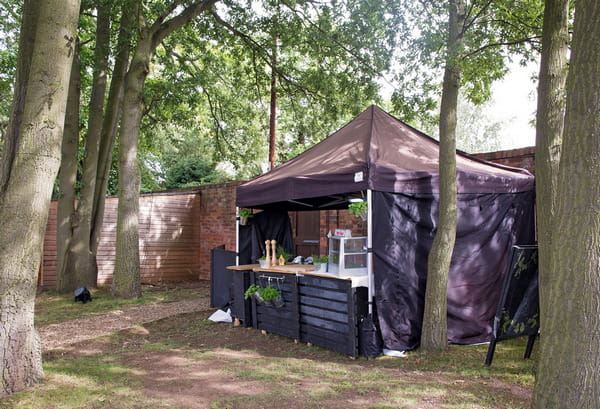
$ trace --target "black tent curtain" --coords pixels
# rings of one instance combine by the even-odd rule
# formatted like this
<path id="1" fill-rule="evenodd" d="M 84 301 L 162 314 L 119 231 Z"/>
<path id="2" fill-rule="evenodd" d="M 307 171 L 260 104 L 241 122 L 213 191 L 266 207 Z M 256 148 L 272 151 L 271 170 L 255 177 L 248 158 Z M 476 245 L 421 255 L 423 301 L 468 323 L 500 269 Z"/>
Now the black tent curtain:
<path id="1" fill-rule="evenodd" d="M 294 248 L 292 228 L 288 212 L 284 210 L 270 209 L 255 214 L 251 221 L 251 253 L 250 257 L 251 263 L 258 263 L 258 259 L 266 254 L 265 243 L 266 240 L 276 240 L 278 247 L 283 247 L 288 253 L 292 253 Z"/>
<path id="2" fill-rule="evenodd" d="M 458 194 L 458 221 L 456 242 L 449 274 L 448 291 L 448 337 L 450 343 L 465 344 L 489 341 L 492 323 L 501 291 L 503 276 L 510 261 L 511 247 L 515 244 L 531 244 L 535 241 L 534 228 L 534 191 L 520 193 L 482 194 Z M 373 236 L 375 299 L 385 349 L 408 350 L 418 347 L 420 341 L 427 270 L 427 258 L 437 227 L 438 194 L 405 194 L 374 191 L 373 198 L 374 231 Z"/>

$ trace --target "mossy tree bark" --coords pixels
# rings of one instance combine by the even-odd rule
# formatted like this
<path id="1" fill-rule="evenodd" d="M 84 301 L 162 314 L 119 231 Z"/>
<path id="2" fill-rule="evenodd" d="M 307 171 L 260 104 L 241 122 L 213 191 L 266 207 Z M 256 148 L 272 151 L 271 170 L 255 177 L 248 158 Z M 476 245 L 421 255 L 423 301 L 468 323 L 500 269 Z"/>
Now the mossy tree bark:
<path id="1" fill-rule="evenodd" d="M 597 408 L 600 400 L 600 282 L 599 266 L 600 260 L 600 63 L 600 11 L 594 0 L 580 0 L 576 5 L 570 66 L 567 81 L 567 95 L 565 123 L 556 200 L 556 213 L 551 234 L 551 269 L 540 284 L 541 330 L 540 353 L 532 407 L 541 409 L 566 408 L 572 409 Z"/>
<path id="2" fill-rule="evenodd" d="M 33 30 L 36 34 L 33 43 L 20 43 L 19 59 L 31 54 L 27 78 L 19 77 L 15 89 L 25 88 L 27 92 L 23 101 L 21 121 L 12 121 L 12 126 L 19 125 L 19 130 L 11 132 L 11 147 L 3 158 L 10 160 L 0 178 L 3 182 L 0 188 L 0 218 L 3 224 L 0 230 L 0 396 L 12 393 L 31 386 L 43 377 L 41 361 L 41 347 L 38 334 L 34 327 L 34 306 L 37 278 L 40 262 L 48 212 L 54 181 L 58 171 L 70 72 L 73 58 L 79 10 L 79 0 L 49 0 L 42 2 L 26 0 L 22 30 L 24 36 Z M 13 104 L 20 104 L 20 94 L 16 93 Z M 29 13 L 37 14 L 37 18 L 29 19 Z"/>

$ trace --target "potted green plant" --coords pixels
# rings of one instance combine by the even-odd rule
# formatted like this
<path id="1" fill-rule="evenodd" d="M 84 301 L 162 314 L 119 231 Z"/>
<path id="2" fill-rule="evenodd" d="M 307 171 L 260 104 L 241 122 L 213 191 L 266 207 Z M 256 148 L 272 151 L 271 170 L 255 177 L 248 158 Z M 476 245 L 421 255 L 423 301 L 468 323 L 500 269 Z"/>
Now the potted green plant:
<path id="1" fill-rule="evenodd" d="M 286 252 L 286 251 L 282 246 L 278 246 L 277 249 L 277 258 L 283 257 L 283 258 L 286 263 L 293 259 L 294 257 L 294 255 L 290 253 Z"/>
<path id="2" fill-rule="evenodd" d="M 240 224 L 242 225 L 246 225 L 248 221 L 248 219 L 252 218 L 253 216 L 252 210 L 243 208 L 244 209 L 240 209 L 239 215 L 240 213 Z"/>
<path id="3" fill-rule="evenodd" d="M 313 255 L 312 257 L 313 259 L 314 271 L 318 273 L 325 273 L 327 269 L 328 256 L 327 255 L 323 256 L 317 256 Z"/>
<path id="4" fill-rule="evenodd" d="M 258 259 L 260 267 L 261 268 L 266 268 L 266 256 L 263 255 L 263 256 Z"/>
<path id="5" fill-rule="evenodd" d="M 363 201 L 359 202 L 354 202 L 349 204 L 348 208 L 349 212 L 355 216 L 363 221 L 366 221 L 367 217 L 368 209 L 368 202 L 366 201 Z"/>

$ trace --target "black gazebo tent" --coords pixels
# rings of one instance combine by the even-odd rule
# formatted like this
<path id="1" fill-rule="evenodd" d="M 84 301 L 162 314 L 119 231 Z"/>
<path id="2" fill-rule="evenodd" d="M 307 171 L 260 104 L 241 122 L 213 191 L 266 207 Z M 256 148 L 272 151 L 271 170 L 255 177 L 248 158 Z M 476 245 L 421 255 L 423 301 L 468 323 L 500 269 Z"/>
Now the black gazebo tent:
<path id="1" fill-rule="evenodd" d="M 371 106 L 347 125 L 299 156 L 254 179 L 239 186 L 237 190 L 237 206 L 262 209 L 311 210 L 347 208 L 349 198 L 363 195 L 369 198 L 369 244 L 372 248 L 372 261 L 369 265 L 372 287 L 385 349 L 408 350 L 418 346 L 421 328 L 428 254 L 436 229 L 439 191 L 438 174 L 438 142 L 407 125 L 375 106 Z M 534 178 L 527 171 L 494 164 L 457 151 L 458 229 L 448 284 L 448 340 L 456 344 L 488 341 L 504 273 L 510 258 L 510 249 L 513 244 L 531 244 L 534 239 Z"/>

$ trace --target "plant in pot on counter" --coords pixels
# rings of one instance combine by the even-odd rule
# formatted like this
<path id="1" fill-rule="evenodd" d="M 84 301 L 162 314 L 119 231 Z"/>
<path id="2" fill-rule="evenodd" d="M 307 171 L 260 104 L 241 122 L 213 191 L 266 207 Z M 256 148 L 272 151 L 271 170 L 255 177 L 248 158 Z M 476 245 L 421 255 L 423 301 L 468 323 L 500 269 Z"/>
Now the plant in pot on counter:
<path id="1" fill-rule="evenodd" d="M 263 268 L 267 267 L 266 266 L 266 256 L 264 255 L 258 259 L 260 267 Z"/>
<path id="2" fill-rule="evenodd" d="M 276 307 L 280 307 L 283 306 L 283 300 L 281 296 L 281 292 L 277 289 L 270 285 L 264 287 L 256 284 L 252 284 L 247 289 L 244 294 L 244 299 L 249 299 L 250 297 L 254 297 L 256 301 L 257 301 L 266 305 L 272 305 Z"/>
<path id="3" fill-rule="evenodd" d="M 294 254 L 290 253 L 287 252 L 282 246 L 278 246 L 277 249 L 277 257 L 278 259 L 283 258 L 284 262 L 286 263 L 290 261 L 294 258 Z"/>
<path id="4" fill-rule="evenodd" d="M 312 259 L 313 257 L 313 263 L 315 272 L 325 272 L 324 269 L 325 271 L 324 265 L 325 267 L 328 261 L 328 256 L 314 256 L 313 254 Z"/>

